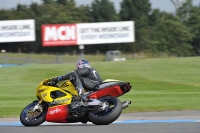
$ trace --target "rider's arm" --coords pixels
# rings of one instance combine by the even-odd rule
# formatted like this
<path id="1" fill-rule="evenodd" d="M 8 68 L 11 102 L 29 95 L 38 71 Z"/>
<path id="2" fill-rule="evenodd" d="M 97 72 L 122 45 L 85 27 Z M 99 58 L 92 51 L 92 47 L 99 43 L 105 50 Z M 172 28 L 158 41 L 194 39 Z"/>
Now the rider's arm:
<path id="1" fill-rule="evenodd" d="M 72 71 L 62 76 L 60 76 L 58 77 L 58 81 L 66 80 L 70 79 L 70 76 L 74 75 L 74 71 Z"/>
<path id="2" fill-rule="evenodd" d="M 80 68 L 82 69 L 75 70 L 68 73 L 62 76 L 60 76 L 58 77 L 58 81 L 66 80 L 70 79 L 71 76 L 75 75 L 84 76 L 90 73 L 91 70 L 88 68 Z"/>

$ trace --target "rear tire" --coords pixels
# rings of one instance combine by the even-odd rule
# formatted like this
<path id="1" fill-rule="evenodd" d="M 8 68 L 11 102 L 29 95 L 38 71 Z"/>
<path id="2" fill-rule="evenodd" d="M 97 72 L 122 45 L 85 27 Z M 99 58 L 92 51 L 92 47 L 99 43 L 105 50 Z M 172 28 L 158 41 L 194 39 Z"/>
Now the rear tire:
<path id="1" fill-rule="evenodd" d="M 25 107 L 22 111 L 20 115 L 20 119 L 21 123 L 25 126 L 37 126 L 43 123 L 44 121 L 45 123 L 46 118 L 46 114 L 48 109 L 47 104 L 43 103 L 45 104 L 42 104 L 42 110 L 43 110 L 42 112 L 38 110 L 37 110 L 33 112 L 32 110 L 38 102 L 34 102 L 30 104 Z"/>
<path id="2" fill-rule="evenodd" d="M 91 122 L 96 125 L 107 125 L 113 122 L 121 115 L 122 111 L 122 104 L 120 100 L 116 97 L 108 96 L 104 97 L 102 97 L 97 100 L 99 100 L 103 102 L 108 102 L 110 106 L 105 110 L 103 111 L 91 111 L 88 113 L 88 117 Z"/>

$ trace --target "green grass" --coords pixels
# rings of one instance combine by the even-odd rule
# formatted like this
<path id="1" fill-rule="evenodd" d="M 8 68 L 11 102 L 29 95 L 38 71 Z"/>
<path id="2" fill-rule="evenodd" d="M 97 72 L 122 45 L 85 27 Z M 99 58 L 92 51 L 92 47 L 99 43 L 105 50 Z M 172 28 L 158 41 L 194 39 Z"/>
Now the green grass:
<path id="1" fill-rule="evenodd" d="M 131 82 L 132 88 L 130 92 L 120 97 L 120 100 L 131 100 L 132 102 L 131 106 L 122 112 L 133 112 L 156 111 L 184 110 L 200 110 L 200 64 L 200 57 L 187 58 L 161 58 L 141 59 L 137 59 L 120 62 L 106 62 L 100 61 L 96 62 L 92 61 L 91 64 L 94 67 L 101 73 L 103 79 L 111 78 Z M 74 64 L 31 64 L 29 65 L 23 65 L 15 67 L 0 68 L 0 117 L 17 117 L 25 106 L 31 102 L 36 99 L 35 96 L 35 89 L 41 80 L 45 78 L 57 76 L 64 74 L 74 69 Z"/>

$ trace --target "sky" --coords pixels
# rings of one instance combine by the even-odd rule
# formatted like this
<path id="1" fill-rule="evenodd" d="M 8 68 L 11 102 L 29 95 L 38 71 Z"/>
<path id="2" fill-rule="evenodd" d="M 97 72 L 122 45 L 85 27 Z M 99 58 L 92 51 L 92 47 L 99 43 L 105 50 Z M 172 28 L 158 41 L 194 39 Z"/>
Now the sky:
<path id="1" fill-rule="evenodd" d="M 42 3 L 40 2 L 43 0 L 0 0 L 0 9 L 4 9 L 15 8 L 17 4 L 24 4 L 28 5 L 32 2 Z M 174 12 L 174 7 L 170 0 L 150 0 L 151 4 L 152 4 L 152 8 L 158 8 L 163 11 L 172 12 Z M 91 4 L 93 0 L 75 0 L 75 1 L 78 6 L 82 4 L 86 5 L 87 4 Z M 113 2 L 116 10 L 119 11 L 120 9 L 120 3 L 123 1 L 121 0 L 109 0 Z M 200 4 L 200 0 L 193 0 L 193 4 L 195 5 L 199 5 Z M 182 0 L 178 0 L 180 1 Z"/>

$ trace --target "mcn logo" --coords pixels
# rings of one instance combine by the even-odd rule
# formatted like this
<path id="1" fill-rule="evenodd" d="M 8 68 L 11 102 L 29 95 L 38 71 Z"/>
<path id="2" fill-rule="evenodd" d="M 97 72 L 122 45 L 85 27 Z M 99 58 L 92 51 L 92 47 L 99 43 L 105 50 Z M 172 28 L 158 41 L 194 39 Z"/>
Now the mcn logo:
<path id="1" fill-rule="evenodd" d="M 72 45 L 76 45 L 77 43 L 76 26 L 76 24 L 52 24 L 50 25 L 43 25 L 42 28 L 42 36 L 43 46 L 61 46 Z"/>
<path id="2" fill-rule="evenodd" d="M 134 21 L 120 21 L 118 22 L 109 22 L 91 23 L 87 23 L 67 24 L 48 24 L 42 25 L 42 45 L 45 46 L 56 46 L 77 45 L 99 44 L 117 43 L 134 42 L 135 40 L 134 25 Z"/>

